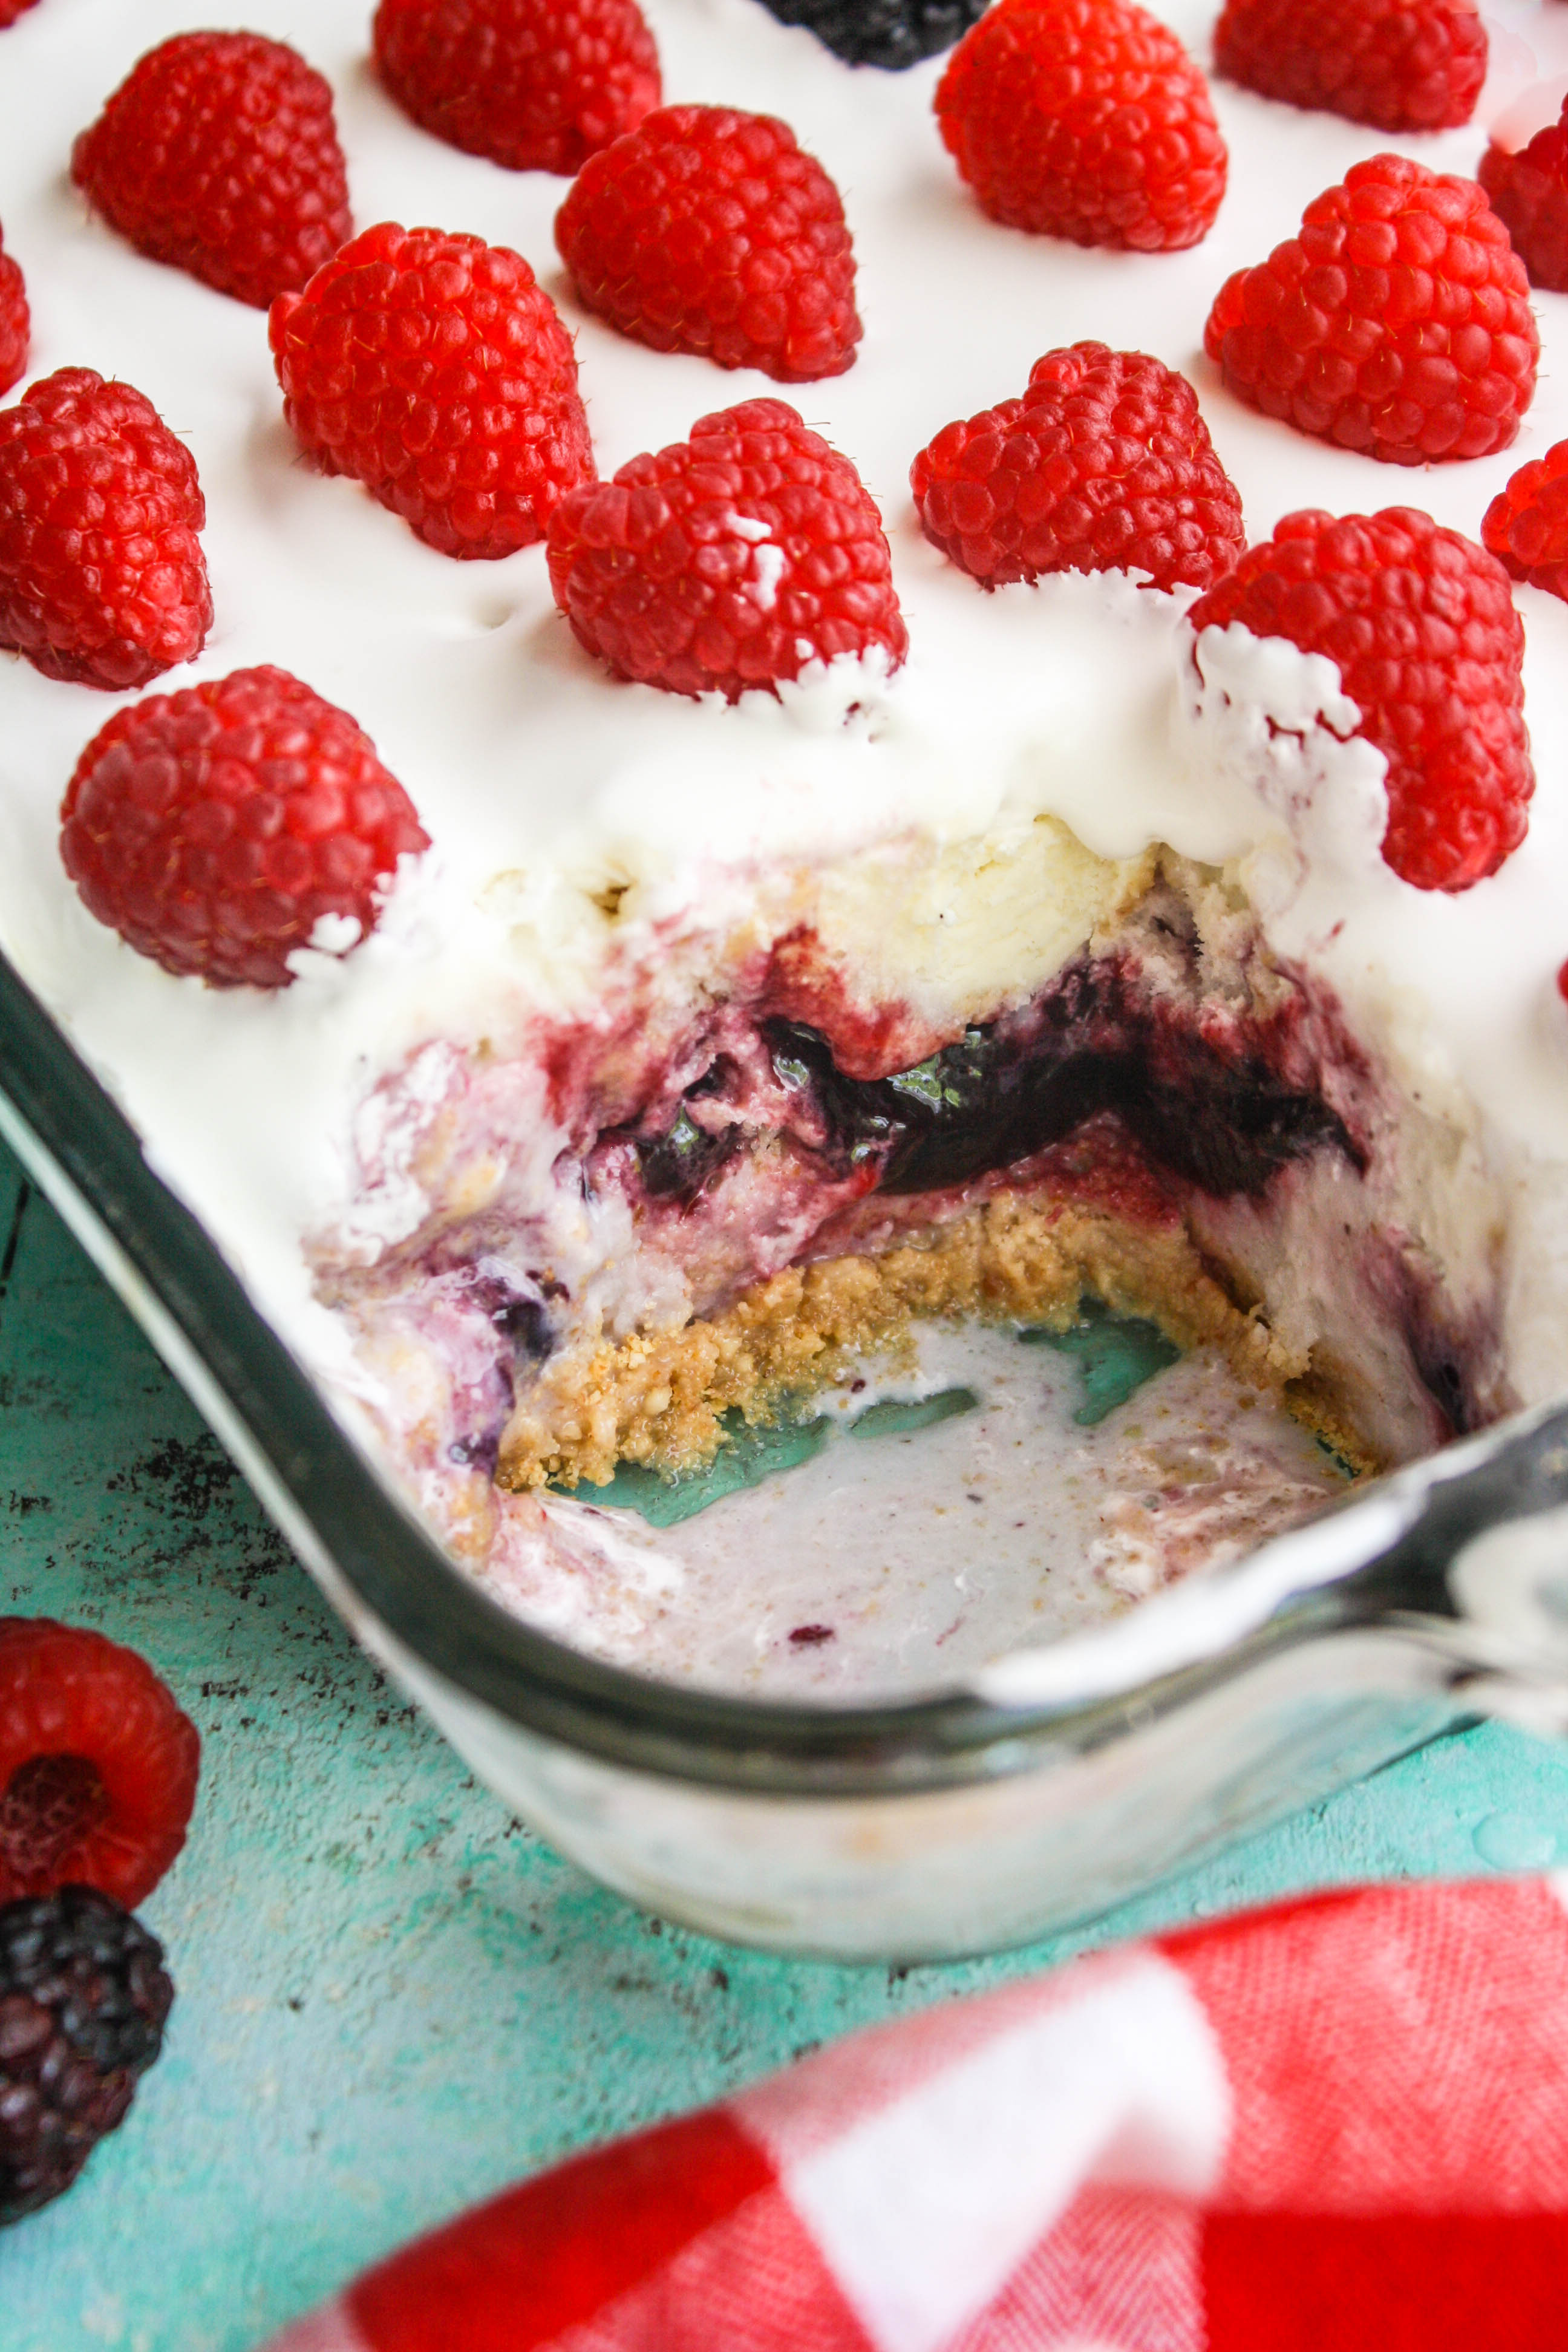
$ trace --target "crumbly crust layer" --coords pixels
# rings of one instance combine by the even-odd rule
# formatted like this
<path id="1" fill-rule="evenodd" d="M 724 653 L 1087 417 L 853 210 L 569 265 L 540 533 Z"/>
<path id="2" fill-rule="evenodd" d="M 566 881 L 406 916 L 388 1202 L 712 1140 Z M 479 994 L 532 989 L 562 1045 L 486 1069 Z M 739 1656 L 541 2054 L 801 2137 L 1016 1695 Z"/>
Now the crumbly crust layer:
<path id="1" fill-rule="evenodd" d="M 752 1424 L 792 1416 L 823 1391 L 852 1379 L 857 1360 L 910 1349 L 911 1326 L 921 1318 L 1068 1326 L 1088 1293 L 1113 1309 L 1153 1319 L 1178 1346 L 1220 1348 L 1243 1379 L 1274 1391 L 1358 1467 L 1370 1466 L 1365 1449 L 1313 1383 L 1310 1365 L 1282 1346 L 1260 1313 L 1236 1305 L 1180 1227 L 1148 1228 L 1082 1203 L 1005 1192 L 879 1254 L 838 1256 L 789 1268 L 752 1287 L 723 1311 L 667 1330 L 566 1349 L 546 1363 L 511 1419 L 502 1443 L 497 1479 L 508 1488 L 606 1484 L 622 1460 L 673 1475 L 706 1466 L 725 1441 L 721 1416 L 736 1410 Z"/>

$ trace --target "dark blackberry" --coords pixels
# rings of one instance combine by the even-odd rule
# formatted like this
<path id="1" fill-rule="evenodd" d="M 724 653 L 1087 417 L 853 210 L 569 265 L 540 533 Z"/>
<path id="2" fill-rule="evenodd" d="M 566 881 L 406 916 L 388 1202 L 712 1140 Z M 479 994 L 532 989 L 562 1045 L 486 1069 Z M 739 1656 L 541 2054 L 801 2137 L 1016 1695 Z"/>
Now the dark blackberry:
<path id="1" fill-rule="evenodd" d="M 981 16 L 987 0 L 763 0 L 780 22 L 805 26 L 837 55 L 848 63 L 900 70 L 952 48 Z"/>
<path id="2" fill-rule="evenodd" d="M 130 2107 L 137 2080 L 157 2057 L 174 1989 L 163 1966 L 163 1948 L 136 1918 L 97 1890 L 72 1885 L 47 1897 L 24 1898 L 0 1906 L 0 2223 L 8 2223 L 40 2207 L 70 2186 L 99 2140 L 120 2125 Z"/>

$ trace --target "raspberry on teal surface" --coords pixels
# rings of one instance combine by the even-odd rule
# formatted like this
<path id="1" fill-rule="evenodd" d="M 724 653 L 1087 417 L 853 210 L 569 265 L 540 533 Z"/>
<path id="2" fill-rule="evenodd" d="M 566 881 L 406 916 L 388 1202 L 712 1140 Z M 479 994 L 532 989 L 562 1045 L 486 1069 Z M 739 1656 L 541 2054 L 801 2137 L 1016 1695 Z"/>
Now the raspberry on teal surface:
<path id="1" fill-rule="evenodd" d="M 289 957 L 313 945 L 345 954 L 372 930 L 400 859 L 430 845 L 412 803 L 354 719 L 286 672 L 258 667 L 169 696 L 153 697 L 116 714 L 80 755 L 61 810 L 61 857 L 89 911 L 166 970 L 221 985 L 286 986 L 294 977 Z"/>
<path id="2" fill-rule="evenodd" d="M 1470 120 L 1488 69 L 1488 36 L 1473 0 L 1228 0 L 1215 31 L 1215 60 L 1217 72 L 1261 95 L 1305 109 L 1326 110 L 1388 131 L 1422 131 L 1458 126 Z"/>
<path id="3" fill-rule="evenodd" d="M 926 536 L 987 588 L 1063 570 L 1142 572 L 1157 587 L 1207 586 L 1238 560 L 1246 544 L 1239 496 L 1215 455 L 1192 385 L 1155 358 L 1086 341 L 1037 360 L 1025 394 L 944 429 L 914 460 L 910 484 Z"/>
<path id="4" fill-rule="evenodd" d="M 47 677 L 115 691 L 141 685 L 200 652 L 214 612 L 199 538 L 206 516 L 194 458 L 139 391 L 84 369 L 67 369 L 35 383 L 17 404 L 0 412 L 0 645 L 19 652 Z"/>
<path id="5" fill-rule="evenodd" d="M 540 169 L 572 176 L 590 155 L 634 127 L 660 101 L 661 89 L 658 48 L 636 0 L 381 0 L 372 28 L 375 58 L 383 83 L 410 119 L 449 144 L 515 170 Z"/>
<path id="6" fill-rule="evenodd" d="M 581 643 L 622 677 L 689 695 L 716 691 L 732 701 L 751 688 L 774 688 L 816 662 L 879 651 L 894 667 L 908 649 L 880 516 L 854 467 L 779 400 L 765 397 L 699 419 L 688 441 L 633 459 L 609 481 L 584 486 L 564 500 L 551 521 L 548 549 L 552 589 Z"/>
<path id="7" fill-rule="evenodd" d="M 1363 161 L 1307 206 L 1298 236 L 1276 247 L 1266 262 L 1234 273 L 1213 303 L 1204 343 L 1233 393 L 1265 414 L 1371 457 L 1408 465 L 1489 456 L 1511 445 L 1534 393 L 1540 341 L 1524 268 L 1480 186 L 1389 153 Z"/>
<path id="8" fill-rule="evenodd" d="M 1271 539 L 1249 550 L 1237 569 L 1197 601 L 1189 615 L 1194 631 L 1239 623 L 1258 638 L 1283 638 L 1337 663 L 1344 691 L 1361 710 L 1359 732 L 1385 754 L 1388 821 L 1382 849 L 1385 860 L 1405 881 L 1425 889 L 1463 890 L 1494 872 L 1525 837 L 1534 780 L 1524 721 L 1522 676 L 1523 631 L 1502 565 L 1488 551 L 1415 509 L 1394 507 L 1369 517 L 1306 510 L 1284 517 Z"/>
<path id="9" fill-rule="evenodd" d="M 319 469 L 354 478 L 438 552 L 458 559 L 499 560 L 539 540 L 560 497 L 593 474 L 593 458 L 573 345 L 552 303 L 521 255 L 475 237 L 384 223 L 362 234 L 319 272 L 301 295 L 283 296 L 272 310 L 268 331 L 288 422 Z"/>
<path id="10" fill-rule="evenodd" d="M 1089 245 L 1156 252 L 1198 244 L 1212 226 L 1226 185 L 1227 156 L 1204 77 L 1172 31 L 1131 0 L 994 0 L 951 58 L 934 100 L 942 137 L 984 211 L 1005 225 Z"/>
<path id="11" fill-rule="evenodd" d="M 148 257 L 176 267 L 252 307 L 265 308 L 281 292 L 299 289 L 352 233 L 345 172 L 329 85 L 291 47 L 248 33 L 195 31 L 175 36 L 144 55 L 72 150 L 71 176 L 110 226 Z"/>
<path id="12" fill-rule="evenodd" d="M 197 1732 L 162 1681 L 141 1656 L 90 1629 L 71 1628 L 47 1619 L 0 1618 L 0 1904 L 53 1893 L 65 1884 L 86 1884 L 129 1908 L 150 1894 L 182 1849 L 195 1801 L 201 1750 Z"/>
<path id="13" fill-rule="evenodd" d="M 837 375 L 851 366 L 862 330 L 855 304 L 856 264 L 839 192 L 821 163 L 803 151 L 784 121 L 721 107 L 682 106 L 661 109 L 584 164 L 556 217 L 556 241 L 582 303 L 623 333 L 657 350 L 700 353 L 725 368 L 755 367 L 781 383 L 806 382 Z"/>

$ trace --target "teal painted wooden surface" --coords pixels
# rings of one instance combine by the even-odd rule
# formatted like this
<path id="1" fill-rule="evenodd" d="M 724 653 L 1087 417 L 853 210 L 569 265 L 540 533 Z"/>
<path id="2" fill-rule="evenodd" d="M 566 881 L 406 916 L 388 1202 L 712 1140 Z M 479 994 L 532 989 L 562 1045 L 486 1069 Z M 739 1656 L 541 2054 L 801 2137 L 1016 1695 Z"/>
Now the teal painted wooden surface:
<path id="1" fill-rule="evenodd" d="M 0 2236 L 0 2344 L 5 2352 L 239 2352 L 412 2231 L 576 2147 L 711 2097 L 839 2032 L 1012 1976 L 1080 1946 L 1314 1885 L 1373 1876 L 1537 1866 L 1568 1853 L 1568 1757 L 1495 1727 L 1445 1742 L 1081 1934 L 988 1963 L 892 1972 L 780 1961 L 721 1948 L 644 1917 L 593 1885 L 512 1821 L 358 1654 L 141 1339 L 52 1216 L 0 1155 L 0 1609 L 90 1622 L 145 1651 L 175 1686 L 206 1741 L 203 1790 L 189 1848 L 145 1912 L 168 1946 L 179 1991 L 164 2060 L 145 2081 L 131 2119 L 66 2200 Z"/>

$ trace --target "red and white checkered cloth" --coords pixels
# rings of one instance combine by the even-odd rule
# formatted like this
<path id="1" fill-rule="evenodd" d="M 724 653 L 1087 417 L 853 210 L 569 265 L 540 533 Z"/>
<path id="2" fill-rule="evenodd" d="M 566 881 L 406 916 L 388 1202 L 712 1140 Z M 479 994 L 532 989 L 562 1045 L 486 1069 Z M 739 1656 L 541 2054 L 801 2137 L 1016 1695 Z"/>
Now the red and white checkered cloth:
<path id="1" fill-rule="evenodd" d="M 372 2269 L 331 2306 L 276 2338 L 272 2352 L 1557 2352 L 1568 2346 L 1568 1886 L 1543 1880 L 1373 1890 L 1311 1899 L 1082 1959 L 1050 1975 L 851 2037 L 715 2107 L 577 2158 L 475 2210 Z"/>

